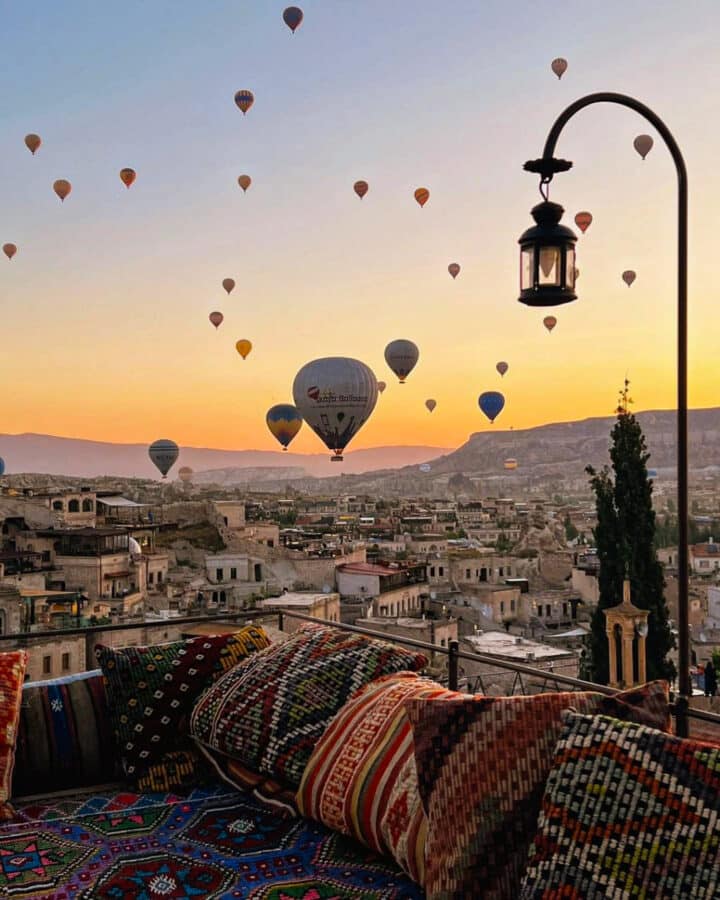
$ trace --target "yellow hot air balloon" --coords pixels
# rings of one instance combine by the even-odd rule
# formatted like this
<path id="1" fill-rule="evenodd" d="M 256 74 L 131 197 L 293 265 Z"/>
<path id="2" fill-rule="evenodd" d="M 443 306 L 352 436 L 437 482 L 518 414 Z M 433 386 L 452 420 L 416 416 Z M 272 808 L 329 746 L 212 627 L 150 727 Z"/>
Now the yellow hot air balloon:
<path id="1" fill-rule="evenodd" d="M 236 347 L 237 352 L 241 355 L 243 359 L 246 359 L 252 349 L 252 344 L 249 340 L 245 339 L 237 340 Z"/>
<path id="2" fill-rule="evenodd" d="M 120 170 L 119 177 L 128 190 L 135 181 L 137 176 L 135 170 L 131 168 L 124 168 Z"/>
<path id="3" fill-rule="evenodd" d="M 251 177 L 245 174 L 243 174 L 238 177 L 238 184 L 245 193 L 252 183 Z"/>
<path id="4" fill-rule="evenodd" d="M 12 243 L 5 243 L 2 248 L 3 252 L 7 257 L 10 261 L 17 252 L 17 246 Z"/>
<path id="5" fill-rule="evenodd" d="M 517 460 L 513 458 L 509 458 L 504 461 L 504 468 L 511 471 L 517 469 L 518 465 Z"/>
<path id="6" fill-rule="evenodd" d="M 40 147 L 42 142 L 40 136 L 34 133 L 30 133 L 25 136 L 24 142 L 27 147 L 30 151 L 33 156 L 36 152 L 39 147 Z"/>
<path id="7" fill-rule="evenodd" d="M 430 195 L 429 189 L 422 187 L 415 190 L 414 195 L 415 199 L 422 208 L 428 200 Z"/>
<path id="8" fill-rule="evenodd" d="M 70 182 L 64 179 L 59 179 L 54 182 L 53 189 L 56 195 L 61 199 L 62 203 L 71 192 L 72 186 Z"/>
<path id="9" fill-rule="evenodd" d="M 227 294 L 231 293 L 235 286 L 235 281 L 231 278 L 225 278 L 222 282 L 222 287 L 226 290 Z"/>

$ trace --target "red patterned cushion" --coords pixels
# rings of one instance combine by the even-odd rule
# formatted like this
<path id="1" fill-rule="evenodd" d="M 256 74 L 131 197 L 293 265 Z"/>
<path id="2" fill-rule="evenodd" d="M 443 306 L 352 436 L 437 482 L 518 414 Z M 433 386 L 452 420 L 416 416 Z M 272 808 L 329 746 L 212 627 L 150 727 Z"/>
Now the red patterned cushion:
<path id="1" fill-rule="evenodd" d="M 28 658 L 27 652 L 23 650 L 0 653 L 0 818 L 10 818 L 14 814 L 12 808 L 7 802 L 10 797 L 16 742 L 20 713 L 22 690 Z"/>

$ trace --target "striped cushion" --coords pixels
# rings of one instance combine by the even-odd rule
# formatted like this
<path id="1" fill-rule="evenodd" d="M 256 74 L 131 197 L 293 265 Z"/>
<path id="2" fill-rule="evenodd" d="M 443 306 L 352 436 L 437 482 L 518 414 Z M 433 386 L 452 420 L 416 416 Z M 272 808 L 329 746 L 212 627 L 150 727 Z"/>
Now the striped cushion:
<path id="1" fill-rule="evenodd" d="M 415 881 L 422 881 L 426 821 L 419 795 L 413 750 L 412 731 L 403 703 L 410 698 L 438 699 L 462 696 L 411 672 L 401 672 L 378 679 L 359 691 L 338 713 L 317 745 L 305 770 L 297 796 L 300 813 L 317 820 L 334 830 L 355 838 L 378 853 L 391 855 Z"/>

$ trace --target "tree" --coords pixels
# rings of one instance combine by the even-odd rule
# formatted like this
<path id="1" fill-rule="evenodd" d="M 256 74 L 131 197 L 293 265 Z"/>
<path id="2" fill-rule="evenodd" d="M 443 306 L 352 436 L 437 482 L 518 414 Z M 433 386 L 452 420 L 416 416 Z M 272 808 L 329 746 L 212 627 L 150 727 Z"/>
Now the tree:
<path id="1" fill-rule="evenodd" d="M 593 534 L 600 564 L 599 577 L 599 604 L 592 617 L 587 659 L 587 672 L 595 682 L 605 684 L 609 681 L 608 645 L 604 610 L 621 602 L 623 581 L 627 576 L 631 584 L 631 600 L 639 608 L 649 610 L 647 647 L 647 673 L 649 679 L 664 678 L 671 680 L 675 677 L 675 668 L 667 653 L 676 645 L 668 622 L 668 611 L 664 596 L 663 572 L 655 551 L 655 515 L 652 505 L 652 484 L 647 473 L 647 462 L 650 456 L 641 427 L 629 409 L 628 383 L 626 379 L 617 410 L 617 420 L 612 430 L 610 454 L 612 471 L 606 466 L 598 473 L 591 465 L 586 468 L 596 499 L 597 525 Z"/>
<path id="2" fill-rule="evenodd" d="M 575 540 L 578 536 L 579 532 L 572 521 L 569 512 L 565 517 L 563 525 L 564 525 L 566 540 L 571 541 Z"/>

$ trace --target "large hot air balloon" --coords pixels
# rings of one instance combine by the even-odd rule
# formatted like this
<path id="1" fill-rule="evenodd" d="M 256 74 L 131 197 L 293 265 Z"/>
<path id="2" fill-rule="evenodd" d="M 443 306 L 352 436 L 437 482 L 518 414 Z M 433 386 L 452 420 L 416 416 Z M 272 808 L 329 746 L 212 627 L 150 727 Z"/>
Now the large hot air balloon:
<path id="1" fill-rule="evenodd" d="M 5 469 L 5 463 L 2 457 L 0 457 L 0 476 L 4 475 Z"/>
<path id="2" fill-rule="evenodd" d="M 369 189 L 369 186 L 367 182 L 363 180 L 359 180 L 354 183 L 353 189 L 360 199 L 361 199 L 366 195 Z"/>
<path id="3" fill-rule="evenodd" d="M 192 479 L 194 473 L 192 468 L 184 466 L 179 469 L 178 474 L 179 479 L 184 483 L 190 483 Z"/>
<path id="4" fill-rule="evenodd" d="M 226 290 L 227 294 L 231 293 L 235 286 L 235 281 L 231 278 L 225 278 L 222 282 L 222 287 Z"/>
<path id="5" fill-rule="evenodd" d="M 636 273 L 632 270 L 627 270 L 622 273 L 622 278 L 629 288 L 632 285 L 636 278 Z"/>
<path id="6" fill-rule="evenodd" d="M 379 393 L 383 393 L 386 388 L 386 382 L 382 381 L 378 381 L 377 385 L 378 391 Z"/>
<path id="7" fill-rule="evenodd" d="M 448 265 L 448 271 L 454 280 L 459 273 L 461 269 L 460 265 L 457 263 L 452 263 Z"/>
<path id="8" fill-rule="evenodd" d="M 246 359 L 252 349 L 252 344 L 249 340 L 245 339 L 239 339 L 236 344 L 236 348 L 237 352 L 241 355 L 243 359 Z"/>
<path id="9" fill-rule="evenodd" d="M 283 447 L 283 451 L 287 451 L 287 448 L 301 428 L 303 420 L 297 408 L 290 404 L 278 404 L 270 408 L 266 415 L 266 424 L 273 435 Z"/>
<path id="10" fill-rule="evenodd" d="M 634 139 L 633 144 L 635 149 L 642 158 L 644 160 L 654 145 L 653 137 L 643 134 L 638 136 Z"/>
<path id="11" fill-rule="evenodd" d="M 560 79 L 567 69 L 568 65 L 567 61 L 563 58 L 555 58 L 551 64 L 551 68 L 554 74 Z"/>
<path id="12" fill-rule="evenodd" d="M 592 222 L 593 218 L 591 213 L 587 211 L 579 211 L 576 215 L 574 220 L 577 225 L 584 234 Z"/>
<path id="13" fill-rule="evenodd" d="M 159 439 L 150 445 L 148 452 L 152 462 L 165 478 L 177 459 L 179 454 L 179 448 L 177 444 L 171 440 L 167 439 Z"/>
<path id="14" fill-rule="evenodd" d="M 509 367 L 508 363 L 504 361 L 501 361 L 496 364 L 496 369 L 502 377 L 508 371 Z"/>
<path id="15" fill-rule="evenodd" d="M 71 192 L 72 186 L 70 182 L 64 179 L 59 179 L 54 182 L 53 189 L 56 195 L 61 199 L 62 203 Z"/>
<path id="16" fill-rule="evenodd" d="M 254 96 L 252 92 L 246 89 L 243 89 L 236 92 L 234 99 L 237 106 L 243 113 L 244 116 L 254 103 Z"/>
<path id="17" fill-rule="evenodd" d="M 554 329 L 557 323 L 557 320 L 555 316 L 546 316 L 543 320 L 543 324 L 550 333 Z"/>
<path id="18" fill-rule="evenodd" d="M 422 208 L 428 200 L 430 195 L 430 193 L 428 189 L 422 187 L 415 190 L 414 195 L 415 199 Z"/>
<path id="19" fill-rule="evenodd" d="M 10 261 L 17 252 L 17 246 L 12 243 L 5 243 L 2 248 L 3 252 L 7 257 Z"/>
<path id="20" fill-rule="evenodd" d="M 393 341 L 386 346 L 384 354 L 386 362 L 391 369 L 398 377 L 401 384 L 404 384 L 406 378 L 416 365 L 419 358 L 419 348 L 411 341 L 403 339 L 399 339 Z"/>
<path id="21" fill-rule="evenodd" d="M 217 329 L 224 319 L 224 317 L 222 313 L 218 311 L 214 311 L 209 314 L 209 319 L 216 329 Z"/>
<path id="22" fill-rule="evenodd" d="M 494 391 L 489 391 L 481 394 L 478 399 L 478 403 L 481 410 L 488 418 L 492 423 L 502 410 L 505 404 L 505 398 L 501 393 Z"/>
<path id="23" fill-rule="evenodd" d="M 252 183 L 251 177 L 245 174 L 243 174 L 238 177 L 238 184 L 245 193 Z"/>
<path id="24" fill-rule="evenodd" d="M 124 168 L 120 170 L 119 176 L 123 184 L 129 189 L 136 180 L 137 175 L 134 169 L 130 168 Z"/>
<path id="25" fill-rule="evenodd" d="M 32 133 L 25 135 L 24 142 L 25 144 L 30 151 L 33 156 L 41 145 L 42 141 L 39 135 Z"/>
<path id="26" fill-rule="evenodd" d="M 299 7 L 291 6 L 284 10 L 283 15 L 283 19 L 285 23 L 291 30 L 293 34 L 303 21 L 304 13 Z"/>
<path id="27" fill-rule="evenodd" d="M 507 470 L 513 470 L 517 469 L 518 465 L 517 460 L 513 458 L 509 458 L 504 461 L 504 468 Z"/>
<path id="28" fill-rule="evenodd" d="M 428 411 L 432 413 L 436 407 L 436 402 L 434 399 L 430 398 L 425 401 L 425 405 L 428 410 Z"/>
<path id="29" fill-rule="evenodd" d="M 378 394 L 376 377 L 368 366 L 353 358 L 331 357 L 310 361 L 296 375 L 293 385 L 293 399 L 302 417 L 333 453 L 332 461 L 341 461 L 344 449 L 367 420 L 375 407 Z"/>

